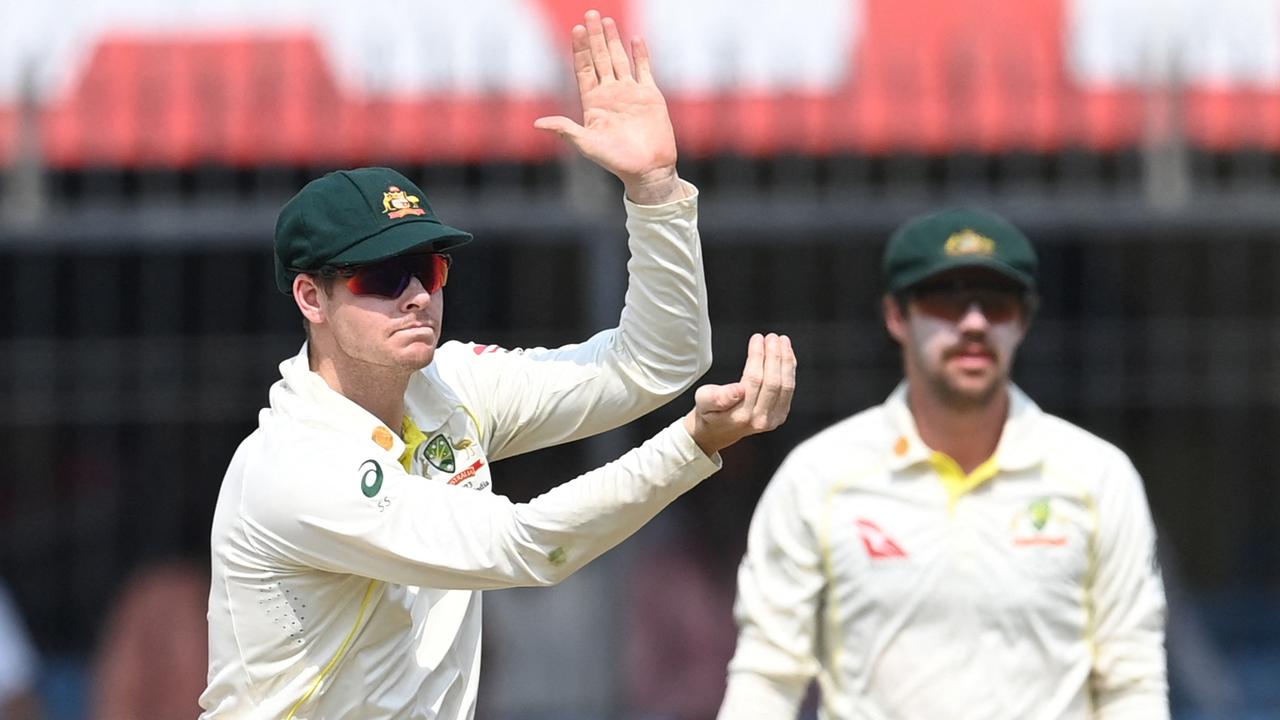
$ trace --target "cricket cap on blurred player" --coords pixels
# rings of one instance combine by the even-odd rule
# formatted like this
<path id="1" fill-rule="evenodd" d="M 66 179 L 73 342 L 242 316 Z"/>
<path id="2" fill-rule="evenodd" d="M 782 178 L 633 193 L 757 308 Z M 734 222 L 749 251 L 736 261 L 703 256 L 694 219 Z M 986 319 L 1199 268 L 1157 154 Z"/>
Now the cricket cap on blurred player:
<path id="1" fill-rule="evenodd" d="M 275 271 L 277 288 L 284 294 L 291 293 L 294 278 L 300 273 L 314 272 L 324 268 L 367 264 L 412 251 L 443 251 L 472 241 L 472 235 L 442 223 L 432 210 L 423 191 L 397 171 L 380 166 L 330 172 L 304 186 L 280 211 L 275 228 Z"/>
<path id="2" fill-rule="evenodd" d="M 893 233 L 887 245 L 883 260 L 883 269 L 888 293 L 897 293 L 943 272 L 960 268 L 985 268 L 1005 277 L 1029 292 L 1035 293 L 1038 261 L 1035 251 L 1024 234 L 1009 222 L 994 214 L 976 209 L 963 208 L 946 210 L 912 219 L 901 226 Z"/>

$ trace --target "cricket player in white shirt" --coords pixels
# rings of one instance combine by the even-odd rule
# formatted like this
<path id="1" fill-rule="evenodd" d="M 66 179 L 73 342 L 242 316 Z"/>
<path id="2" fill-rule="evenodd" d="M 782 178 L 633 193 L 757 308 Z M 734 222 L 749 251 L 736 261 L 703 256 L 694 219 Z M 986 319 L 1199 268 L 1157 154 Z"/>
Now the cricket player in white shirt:
<path id="1" fill-rule="evenodd" d="M 1037 258 L 1031 245 L 1018 229 L 985 211 L 951 210 L 910 221 L 891 236 L 885 256 L 884 322 L 902 350 L 906 379 L 883 404 L 839 422 L 797 447 L 782 464 L 757 505 L 740 571 L 735 613 L 740 630 L 719 720 L 794 719 L 811 679 L 819 681 L 821 719 L 917 720 L 1156 719 L 1169 717 L 1164 646 L 1165 600 L 1155 554 L 1154 531 L 1141 480 L 1125 454 L 1107 442 L 1041 410 L 1008 379 L 1014 356 L 1035 312 Z"/>
<path id="2" fill-rule="evenodd" d="M 629 284 L 620 325 L 577 345 L 514 351 L 439 340 L 450 250 L 471 237 L 438 221 L 420 188 L 392 169 L 368 168 L 332 173 L 310 183 L 283 208 L 276 227 L 276 283 L 293 298 L 307 322 L 309 340 L 297 357 L 285 361 L 257 429 L 239 447 L 224 478 L 213 522 L 209 685 L 199 700 L 208 718 L 473 718 L 482 640 L 479 589 L 555 584 L 634 532 L 667 504 L 719 467 L 718 451 L 747 435 L 775 428 L 786 417 L 794 387 L 795 359 L 786 336 L 752 336 L 742 382 L 698 388 L 693 411 L 614 463 L 582 475 L 523 505 L 492 493 L 491 461 L 608 430 L 652 410 L 684 390 L 709 367 L 710 335 L 696 219 L 696 190 L 676 177 L 674 139 L 666 106 L 649 73 L 648 51 L 638 39 L 628 55 L 613 22 L 592 11 L 571 33 L 585 122 L 543 117 L 535 124 L 558 133 L 624 182 L 630 241 Z"/>

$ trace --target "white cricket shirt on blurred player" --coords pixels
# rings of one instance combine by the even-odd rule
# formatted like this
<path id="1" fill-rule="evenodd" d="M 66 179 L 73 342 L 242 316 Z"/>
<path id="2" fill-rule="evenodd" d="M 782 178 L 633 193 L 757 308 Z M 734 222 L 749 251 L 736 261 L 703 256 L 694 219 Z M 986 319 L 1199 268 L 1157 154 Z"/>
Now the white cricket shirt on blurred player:
<path id="1" fill-rule="evenodd" d="M 1112 445 L 1042 410 L 1013 386 L 1010 413 L 994 457 L 966 476 L 953 460 L 924 446 L 907 405 L 905 383 L 883 404 L 833 425 L 796 448 L 778 470 L 757 507 L 740 573 L 736 613 L 741 630 L 720 720 L 793 719 L 811 677 L 819 679 L 823 719 L 942 718 L 957 720 L 1127 718 L 1151 720 L 1169 716 L 1163 636 L 1165 599 L 1155 556 L 1154 532 L 1141 481 L 1127 457 Z"/>

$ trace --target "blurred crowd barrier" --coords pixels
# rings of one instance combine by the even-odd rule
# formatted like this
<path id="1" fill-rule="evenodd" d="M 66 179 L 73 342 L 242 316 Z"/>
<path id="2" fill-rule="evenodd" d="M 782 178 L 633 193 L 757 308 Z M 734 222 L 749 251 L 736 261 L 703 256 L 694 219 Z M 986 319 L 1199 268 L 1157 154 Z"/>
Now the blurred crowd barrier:
<path id="1" fill-rule="evenodd" d="M 852 0 L 740 1 L 608 0 L 597 5 L 620 19 L 625 30 L 646 35 L 688 153 L 715 154 L 1056 151 L 1068 148 L 1115 149 L 1183 136 L 1193 146 L 1223 149 L 1280 147 L 1280 6 L 1264 0 L 1126 0 L 1033 0 L 1011 3 L 982 0 Z M 490 0 L 468 3 L 384 2 L 376 8 L 337 1 L 163 3 L 158 0 L 100 0 L 77 4 L 76 12 L 41 4 L 9 4 L 0 14 L 0 160 L 14 157 L 24 136 L 32 136 L 46 162 L 55 167 L 304 164 L 365 164 L 368 160 L 425 161 L 539 160 L 554 155 L 558 146 L 532 129 L 526 118 L 554 110 L 569 96 L 570 75 L 564 71 L 568 29 L 588 4 L 578 0 Z"/>

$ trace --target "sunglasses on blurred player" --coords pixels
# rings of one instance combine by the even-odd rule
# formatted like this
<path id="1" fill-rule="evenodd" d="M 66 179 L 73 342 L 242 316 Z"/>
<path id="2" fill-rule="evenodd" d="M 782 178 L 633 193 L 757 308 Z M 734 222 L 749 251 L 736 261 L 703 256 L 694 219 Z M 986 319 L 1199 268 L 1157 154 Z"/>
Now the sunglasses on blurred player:
<path id="1" fill-rule="evenodd" d="M 348 289 L 354 294 L 359 295 L 398 298 L 408 287 L 412 278 L 417 278 L 428 293 L 435 294 L 446 285 L 452 257 L 442 253 L 419 253 L 392 257 L 382 261 L 365 265 L 322 268 L 318 274 L 324 277 L 344 278 Z"/>
<path id="2" fill-rule="evenodd" d="M 1027 292 L 1019 286 L 995 281 L 977 281 L 959 278 L 924 283 L 909 289 L 906 293 L 909 299 L 914 300 L 919 311 L 931 316 L 952 322 L 959 322 L 975 304 L 989 323 L 1002 323 L 1012 321 L 1022 316 L 1028 309 L 1030 300 Z"/>

